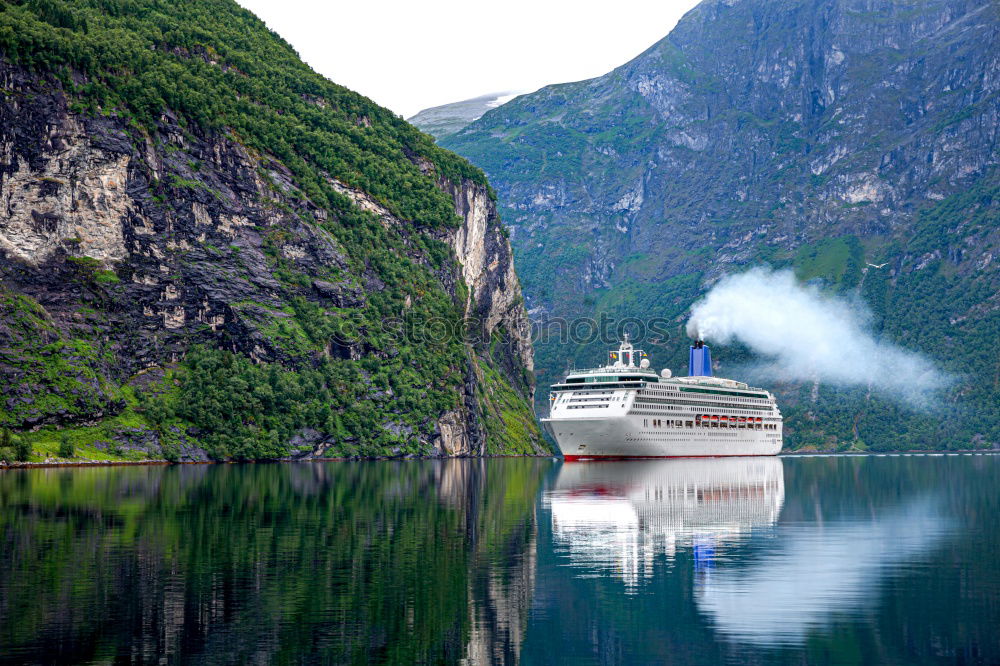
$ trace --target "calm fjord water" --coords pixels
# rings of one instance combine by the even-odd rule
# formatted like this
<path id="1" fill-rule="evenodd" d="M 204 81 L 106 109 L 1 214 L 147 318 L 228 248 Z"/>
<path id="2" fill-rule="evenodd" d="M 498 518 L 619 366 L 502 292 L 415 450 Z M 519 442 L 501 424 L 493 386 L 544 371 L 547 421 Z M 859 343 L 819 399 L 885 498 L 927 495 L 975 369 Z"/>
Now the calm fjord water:
<path id="1" fill-rule="evenodd" d="M 0 472 L 0 663 L 169 662 L 202 663 L 691 663 L 910 663 L 933 662 L 998 663 L 1000 656 L 1000 455 L 774 458 L 587 463 L 526 459 L 14 470 Z"/>

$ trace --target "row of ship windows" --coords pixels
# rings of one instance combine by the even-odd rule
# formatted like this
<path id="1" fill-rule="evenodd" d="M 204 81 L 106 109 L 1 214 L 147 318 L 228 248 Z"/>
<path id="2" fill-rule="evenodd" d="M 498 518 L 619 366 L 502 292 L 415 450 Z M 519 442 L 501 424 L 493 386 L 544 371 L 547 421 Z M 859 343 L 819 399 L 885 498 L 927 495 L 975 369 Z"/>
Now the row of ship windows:
<path id="1" fill-rule="evenodd" d="M 582 393 L 583 397 L 575 397 L 571 394 L 557 397 L 553 395 L 554 402 L 563 404 L 572 403 L 595 402 L 603 402 L 618 401 L 623 398 L 615 396 L 613 391 L 601 391 L 599 392 L 588 392 Z M 577 396 L 582 395 L 578 392 Z M 610 396 L 608 397 L 600 397 L 602 396 Z"/>
<path id="2" fill-rule="evenodd" d="M 634 409 L 645 409 L 650 411 L 647 413 L 655 414 L 665 410 L 682 411 L 685 407 L 655 404 L 647 404 L 637 400 L 634 404 Z M 741 410 L 740 408 L 732 406 L 706 404 L 708 405 L 695 405 L 697 406 L 714 408 L 715 409 L 725 409 L 729 412 L 738 415 L 749 417 L 758 417 L 762 416 L 762 412 L 757 411 Z"/>
<path id="3" fill-rule="evenodd" d="M 727 405 L 716 403 L 708 403 L 692 401 L 677 401 L 645 398 L 635 400 L 634 407 L 640 409 L 644 408 L 658 410 L 679 410 L 683 408 L 664 403 L 675 403 L 687 406 L 698 406 L 727 409 L 738 415 L 752 416 L 761 411 L 770 411 L 770 408 L 762 409 L 741 405 Z M 621 400 L 617 397 L 585 397 L 583 398 L 572 398 L 563 400 L 564 404 L 569 404 L 568 409 L 577 409 L 591 407 L 598 408 L 607 407 L 607 404 L 595 404 Z"/>
<path id="4" fill-rule="evenodd" d="M 747 398 L 737 397 L 731 394 L 721 392 L 718 394 L 726 399 L 748 404 L 767 404 L 766 399 L 760 398 Z M 652 389 L 640 390 L 638 395 L 663 395 L 677 398 L 678 394 L 675 390 Z"/>
<path id="5" fill-rule="evenodd" d="M 770 406 L 758 406 L 746 404 L 742 404 L 685 400 L 644 397 L 641 395 L 636 398 L 636 404 L 640 403 L 649 405 L 668 404 L 679 404 L 693 406 L 700 406 L 713 407 L 719 409 L 741 409 L 759 411 L 770 411 Z"/>
<path id="6" fill-rule="evenodd" d="M 712 402 L 693 400 L 686 400 L 648 397 L 643 391 L 638 393 L 635 404 L 648 406 L 672 404 L 691 406 L 712 407 L 718 409 L 740 409 L 756 411 L 771 411 L 771 406 L 767 404 L 756 405 L 752 404 L 743 404 Z M 613 395 L 614 392 L 608 391 L 588 392 L 578 392 L 575 397 L 571 394 L 563 397 L 563 401 L 574 403 L 589 400 L 595 400 L 591 396 Z M 621 398 L 612 398 L 616 401 Z M 577 397 L 582 393 L 583 397 Z"/>
<path id="7" fill-rule="evenodd" d="M 581 399 L 572 399 L 565 402 L 571 406 L 567 408 L 604 407 L 609 406 L 605 404 L 596 404 L 594 403 L 609 402 L 613 400 L 608 398 L 585 398 Z M 652 408 L 659 411 L 669 410 L 682 411 L 682 407 L 666 405 L 646 405 L 641 401 L 636 401 L 635 407 L 640 408 L 644 407 L 648 408 Z M 734 407 L 728 407 L 728 410 L 738 415 L 743 415 L 747 416 L 756 414 L 756 412 L 742 411 Z M 720 407 L 719 405 L 709 405 L 707 406 Z"/>
<path id="8" fill-rule="evenodd" d="M 662 428 L 710 428 L 747 429 L 773 431 L 777 430 L 777 423 L 751 423 L 732 421 L 717 421 L 701 420 L 697 421 L 672 419 L 643 419 L 643 427 Z"/>

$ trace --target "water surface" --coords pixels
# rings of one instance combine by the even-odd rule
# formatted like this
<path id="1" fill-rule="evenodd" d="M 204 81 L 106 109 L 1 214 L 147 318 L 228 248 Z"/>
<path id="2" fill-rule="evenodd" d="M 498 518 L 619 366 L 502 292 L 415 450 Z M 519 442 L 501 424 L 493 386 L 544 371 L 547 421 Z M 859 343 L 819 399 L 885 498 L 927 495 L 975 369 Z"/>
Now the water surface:
<path id="1" fill-rule="evenodd" d="M 1000 662 L 1000 455 L 773 458 L 580 463 L 525 459 L 13 470 L 0 473 L 0 663 L 166 662 L 171 663 L 823 663 Z"/>

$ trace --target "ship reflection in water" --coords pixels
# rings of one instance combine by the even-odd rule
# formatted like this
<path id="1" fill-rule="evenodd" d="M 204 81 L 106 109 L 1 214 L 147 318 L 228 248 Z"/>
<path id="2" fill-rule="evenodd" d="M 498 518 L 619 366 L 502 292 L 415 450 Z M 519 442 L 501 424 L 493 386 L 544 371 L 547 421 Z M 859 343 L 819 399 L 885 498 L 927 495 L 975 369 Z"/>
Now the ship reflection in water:
<path id="1" fill-rule="evenodd" d="M 739 542 L 755 530 L 772 528 L 779 515 L 784 501 L 784 484 L 782 460 L 774 457 L 624 461 L 563 464 L 553 490 L 546 494 L 545 503 L 551 509 L 554 547 L 568 553 L 571 565 L 587 572 L 611 572 L 621 577 L 631 592 L 641 581 L 652 577 L 656 555 L 662 553 L 672 562 L 678 548 L 692 548 L 697 567 L 710 567 L 726 545 Z"/>
<path id="2" fill-rule="evenodd" d="M 713 628 L 718 637 L 732 642 L 763 647 L 803 646 L 810 636 L 830 631 L 839 618 L 862 615 L 876 608 L 883 584 L 922 556 L 932 554 L 951 528 L 935 493 L 915 494 L 868 515 L 821 516 L 825 512 L 820 502 L 804 516 L 801 498 L 794 504 L 793 517 L 781 516 L 785 503 L 784 463 L 780 457 L 565 463 L 543 501 L 551 513 L 553 550 L 578 579 L 610 578 L 624 583 L 624 594 L 657 596 L 665 586 L 654 577 L 693 579 L 693 584 L 680 584 L 695 612 Z"/>

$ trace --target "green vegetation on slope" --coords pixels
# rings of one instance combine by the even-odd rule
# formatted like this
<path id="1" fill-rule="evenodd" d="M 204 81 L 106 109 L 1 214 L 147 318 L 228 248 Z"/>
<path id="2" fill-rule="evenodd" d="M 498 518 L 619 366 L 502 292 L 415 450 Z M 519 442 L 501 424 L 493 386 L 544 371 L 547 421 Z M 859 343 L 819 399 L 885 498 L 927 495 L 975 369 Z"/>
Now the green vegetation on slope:
<path id="1" fill-rule="evenodd" d="M 83 337 L 67 337 L 58 330 L 41 306 L 25 295 L 9 292 L 0 287 L 0 332 L 5 338 L 0 359 L 7 368 L 8 381 L 18 378 L 18 385 L 8 387 L 0 404 L 0 424 L 13 424 L 54 415 L 63 417 L 68 421 L 80 416 L 113 409 L 124 400 L 119 391 L 105 380 L 101 369 L 112 362 L 100 341 Z"/>
<path id="2" fill-rule="evenodd" d="M 311 71 L 285 42 L 232 0 L 173 2 L 156 0 L 29 0 L 0 3 L 0 53 L 3 59 L 30 70 L 55 93 L 67 94 L 76 113 L 105 116 L 127 129 L 136 155 L 151 147 L 171 155 L 187 149 L 164 130 L 176 119 L 190 137 L 221 137 L 244 145 L 261 163 L 257 176 L 271 183 L 276 200 L 258 200 L 271 226 L 258 226 L 269 269 L 280 288 L 260 300 L 229 304 L 270 346 L 278 360 L 258 364 L 237 353 L 231 330 L 212 334 L 205 325 L 186 334 L 194 349 L 152 386 L 131 389 L 96 334 L 76 335 L 49 324 L 46 310 L 15 293 L 5 297 L 3 315 L 25 330 L 0 359 L 24 366 L 23 385 L 31 390 L 23 405 L 0 406 L 0 422 L 21 428 L 58 418 L 75 428 L 70 441 L 78 457 L 156 455 L 156 451 L 131 452 L 117 443 L 123 430 L 156 430 L 163 455 L 172 459 L 182 448 L 197 445 L 214 458 L 270 458 L 303 452 L 320 443 L 333 444 L 327 455 L 393 455 L 427 453 L 439 415 L 461 406 L 468 353 L 489 370 L 496 364 L 486 350 L 467 350 L 458 340 L 411 340 L 396 321 L 404 312 L 413 321 L 440 321 L 455 329 L 464 309 L 463 284 L 453 298 L 444 286 L 457 269 L 451 248 L 424 231 L 458 225 L 451 197 L 436 186 L 438 178 L 486 184 L 483 173 L 383 108 Z M 149 180 L 153 204 L 177 211 L 194 199 L 223 197 L 202 179 L 206 169 L 195 155 L 184 155 L 187 171 Z M 303 268 L 283 255 L 282 245 L 294 241 L 296 224 L 316 229 L 334 241 L 346 265 Z M 70 260 L 97 298 L 90 316 L 128 308 L 128 283 L 85 257 Z M 334 189 L 331 178 L 369 194 L 405 223 L 391 230 Z M 373 281 L 361 304 L 339 308 L 310 289 L 315 279 L 341 281 L 354 289 Z M 494 411 L 493 400 L 530 421 L 526 402 L 512 407 L 509 382 L 498 374 L 485 390 L 485 406 Z M 30 434 L 36 458 L 58 455 L 62 440 L 53 427 Z M 295 176 L 291 192 L 274 184 L 265 165 L 275 158 Z M 204 252 L 241 270 L 238 244 L 221 249 L 205 242 Z M 489 446 L 496 453 L 530 450 L 532 443 L 511 437 Z M 187 254 L 181 256 L 177 279 L 182 279 Z"/>

